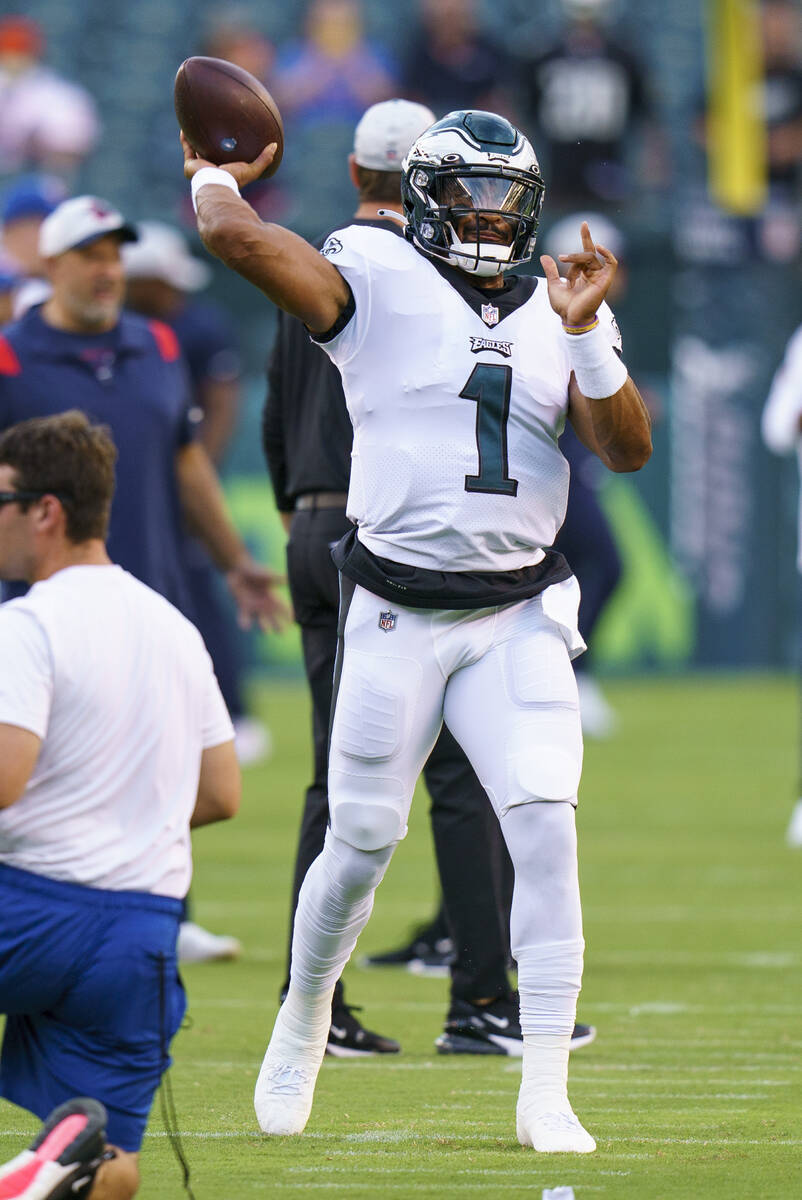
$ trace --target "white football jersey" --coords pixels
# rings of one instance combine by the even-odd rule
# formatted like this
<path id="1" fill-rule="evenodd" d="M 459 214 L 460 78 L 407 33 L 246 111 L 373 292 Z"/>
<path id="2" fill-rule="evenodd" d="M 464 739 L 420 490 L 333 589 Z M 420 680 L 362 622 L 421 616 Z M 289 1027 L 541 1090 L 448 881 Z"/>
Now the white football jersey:
<path id="1" fill-rule="evenodd" d="M 466 288 L 477 295 L 468 277 L 445 277 L 434 263 L 392 230 L 352 225 L 331 235 L 322 250 L 350 284 L 356 311 L 342 331 L 322 345 L 340 371 L 354 434 L 348 516 L 358 527 L 359 540 L 375 555 L 405 564 L 447 572 L 508 571 L 537 563 L 554 540 L 565 516 L 569 469 L 557 443 L 565 421 L 571 368 L 559 317 L 550 306 L 545 279 L 521 279 L 517 294 L 527 298 L 510 312 L 504 295 L 489 294 L 480 314 L 466 299 Z M 603 304 L 598 316 L 613 345 L 620 348 L 620 336 L 611 311 Z"/>

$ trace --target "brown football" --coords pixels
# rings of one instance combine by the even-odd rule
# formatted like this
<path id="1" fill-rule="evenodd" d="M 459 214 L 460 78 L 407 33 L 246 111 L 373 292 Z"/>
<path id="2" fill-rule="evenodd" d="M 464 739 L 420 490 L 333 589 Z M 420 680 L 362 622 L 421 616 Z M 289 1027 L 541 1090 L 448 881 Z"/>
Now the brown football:
<path id="1" fill-rule="evenodd" d="M 268 143 L 277 142 L 275 158 L 263 176 L 269 176 L 275 173 L 282 159 L 284 138 L 282 118 L 274 101 L 262 83 L 242 68 L 228 61 L 196 55 L 185 60 L 178 69 L 174 87 L 174 102 L 177 119 L 188 141 L 199 156 L 217 165 L 240 161 L 253 162 Z"/>

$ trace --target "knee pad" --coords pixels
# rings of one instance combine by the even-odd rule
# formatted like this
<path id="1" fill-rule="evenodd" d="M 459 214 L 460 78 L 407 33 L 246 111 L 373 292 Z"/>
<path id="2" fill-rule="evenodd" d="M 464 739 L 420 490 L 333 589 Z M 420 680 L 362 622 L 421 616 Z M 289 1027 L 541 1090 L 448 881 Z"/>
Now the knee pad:
<path id="1" fill-rule="evenodd" d="M 336 837 L 360 850 L 373 851 L 392 845 L 403 838 L 407 833 L 406 815 L 409 808 L 402 781 L 389 777 L 351 774 L 343 770 L 332 769 L 329 776 L 331 828 Z"/>
<path id="2" fill-rule="evenodd" d="M 506 766 L 506 792 L 500 807 L 500 815 L 517 805 L 539 800 L 576 802 L 582 767 L 582 740 L 578 711 L 557 708 L 540 714 L 535 731 L 525 722 L 521 722 L 520 737 L 514 741 Z"/>
<path id="3" fill-rule="evenodd" d="M 339 894 L 343 894 L 351 900 L 363 897 L 373 892 L 380 882 L 392 856 L 393 847 L 389 846 L 377 851 L 368 851 L 357 848 L 335 835 L 332 829 L 328 829 L 326 836 L 324 850 L 326 855 L 325 868 L 330 879 L 336 884 Z"/>
<path id="4" fill-rule="evenodd" d="M 575 678 L 563 638 L 556 629 L 547 627 L 530 636 L 524 644 L 506 655 L 505 666 L 507 687 L 517 709 L 510 732 L 507 768 L 507 786 L 501 809 L 502 813 L 514 805 L 536 800 L 575 802 L 581 774 L 583 753 L 581 727 Z"/>

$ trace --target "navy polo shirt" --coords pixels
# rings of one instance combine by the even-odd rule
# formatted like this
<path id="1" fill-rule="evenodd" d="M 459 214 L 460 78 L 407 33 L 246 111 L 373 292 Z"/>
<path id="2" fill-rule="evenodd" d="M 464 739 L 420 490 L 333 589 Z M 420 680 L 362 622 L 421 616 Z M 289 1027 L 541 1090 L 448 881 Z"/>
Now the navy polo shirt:
<path id="1" fill-rule="evenodd" d="M 237 380 L 241 374 L 241 361 L 236 337 L 224 311 L 207 302 L 191 300 L 183 305 L 181 309 L 169 317 L 169 324 L 177 336 L 189 373 L 194 392 L 194 401 L 197 405 L 202 400 L 201 389 L 207 381 L 228 382 Z"/>
<path id="2" fill-rule="evenodd" d="M 176 483 L 175 454 L 193 438 L 186 370 L 175 335 L 167 326 L 124 311 L 113 330 L 95 335 L 68 333 L 46 324 L 37 306 L 6 328 L 0 338 L 0 431 L 24 419 L 54 415 L 75 407 L 110 428 L 118 453 L 115 494 L 112 507 L 108 545 L 110 558 L 187 613 L 191 607 L 181 559 L 181 517 Z M 6 588 L 4 598 L 20 590 Z"/>

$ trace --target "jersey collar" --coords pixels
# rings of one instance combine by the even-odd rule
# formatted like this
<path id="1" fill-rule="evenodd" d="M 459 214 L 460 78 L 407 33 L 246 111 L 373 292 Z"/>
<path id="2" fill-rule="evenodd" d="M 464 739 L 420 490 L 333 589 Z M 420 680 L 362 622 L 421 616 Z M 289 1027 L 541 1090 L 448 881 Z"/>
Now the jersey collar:
<path id="1" fill-rule="evenodd" d="M 504 285 L 497 289 L 484 289 L 473 283 L 470 276 L 450 264 L 439 261 L 434 256 L 426 255 L 415 246 L 416 251 L 430 262 L 447 283 L 454 288 L 473 311 L 490 327 L 497 325 L 530 299 L 538 284 L 537 277 L 510 275 L 505 277 Z M 487 313 L 489 308 L 497 310 L 497 318 L 488 320 Z"/>

